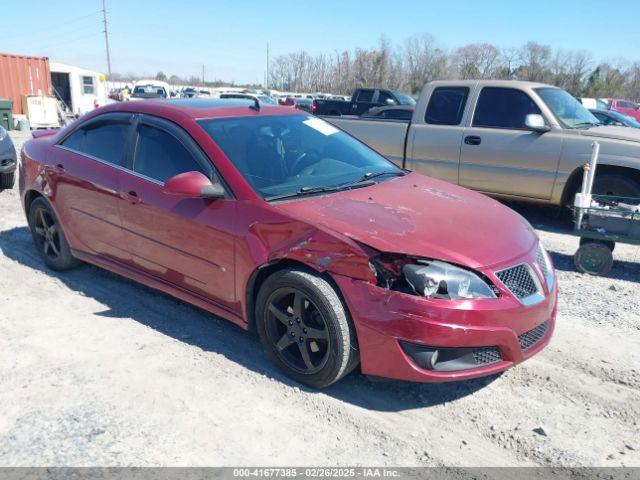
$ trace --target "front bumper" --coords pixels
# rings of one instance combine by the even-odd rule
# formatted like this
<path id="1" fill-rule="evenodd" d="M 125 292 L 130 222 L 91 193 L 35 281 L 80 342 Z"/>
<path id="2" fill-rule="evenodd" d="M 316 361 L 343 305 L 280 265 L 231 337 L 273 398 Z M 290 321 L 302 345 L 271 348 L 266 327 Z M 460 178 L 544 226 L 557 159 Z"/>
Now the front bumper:
<path id="1" fill-rule="evenodd" d="M 12 144 L 7 138 L 0 143 L 0 174 L 12 173 L 16 170 L 17 166 L 17 157 L 15 149 Z"/>
<path id="2" fill-rule="evenodd" d="M 548 344 L 554 330 L 557 304 L 557 281 L 541 302 L 531 306 L 524 306 L 513 297 L 504 296 L 497 299 L 447 300 L 428 299 L 385 289 L 360 280 L 338 275 L 332 275 L 342 292 L 355 325 L 360 352 L 361 367 L 363 374 L 419 382 L 439 382 L 475 378 L 503 371 L 533 356 Z M 407 352 L 406 343 L 413 345 L 455 349 L 468 348 L 495 347 L 500 353 L 500 360 L 461 370 L 436 371 L 421 367 Z M 543 333 L 531 341 L 531 333 L 544 328 Z M 546 328 L 541 325 L 547 322 Z"/>

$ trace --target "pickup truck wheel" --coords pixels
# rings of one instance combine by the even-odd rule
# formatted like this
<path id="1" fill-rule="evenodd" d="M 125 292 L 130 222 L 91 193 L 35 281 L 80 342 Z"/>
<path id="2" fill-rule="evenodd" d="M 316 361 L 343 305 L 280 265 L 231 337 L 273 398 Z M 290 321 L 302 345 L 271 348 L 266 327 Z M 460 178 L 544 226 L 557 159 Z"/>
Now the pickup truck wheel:
<path id="1" fill-rule="evenodd" d="M 619 196 L 624 197 L 629 197 L 640 198 L 640 184 L 633 179 L 615 174 L 607 174 L 600 176 L 596 176 L 594 183 L 593 192 L 594 194 Z"/>
<path id="2" fill-rule="evenodd" d="M 288 269 L 275 273 L 265 280 L 259 291 L 256 306 L 256 325 L 259 336 L 268 356 L 288 376 L 299 382 L 315 388 L 323 388 L 337 381 L 347 374 L 357 365 L 358 356 L 355 344 L 355 333 L 347 312 L 334 288 L 324 279 L 311 273 L 296 269 Z"/>

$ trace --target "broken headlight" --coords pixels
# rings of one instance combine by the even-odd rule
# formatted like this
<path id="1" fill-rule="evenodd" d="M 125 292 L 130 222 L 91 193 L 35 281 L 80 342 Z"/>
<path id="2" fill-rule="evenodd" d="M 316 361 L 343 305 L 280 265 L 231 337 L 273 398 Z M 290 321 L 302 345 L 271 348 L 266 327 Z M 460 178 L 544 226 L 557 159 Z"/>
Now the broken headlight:
<path id="1" fill-rule="evenodd" d="M 392 289 L 422 296 L 429 298 L 449 299 L 498 298 L 498 289 L 491 284 L 489 280 L 469 270 L 438 260 L 406 259 L 402 258 L 388 259 L 378 257 L 372 260 L 371 264 L 379 285 Z"/>

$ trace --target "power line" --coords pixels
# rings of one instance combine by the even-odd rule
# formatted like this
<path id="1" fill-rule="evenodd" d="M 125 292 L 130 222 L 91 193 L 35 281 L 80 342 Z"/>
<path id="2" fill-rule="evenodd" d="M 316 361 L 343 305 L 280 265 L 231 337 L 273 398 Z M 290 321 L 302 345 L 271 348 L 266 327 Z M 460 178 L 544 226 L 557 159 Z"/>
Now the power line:
<path id="1" fill-rule="evenodd" d="M 26 47 L 19 47 L 24 52 L 27 50 L 31 49 L 33 50 L 38 49 L 42 50 L 51 47 L 56 47 L 60 45 L 64 45 L 70 43 L 101 35 L 101 32 L 94 32 L 89 34 L 64 40 L 60 42 L 52 42 L 54 43 L 46 42 L 42 42 L 36 43 Z"/>
<path id="2" fill-rule="evenodd" d="M 51 32 L 51 27 L 47 27 L 19 33 L 7 36 L 6 35 L 0 36 L 1 39 L 15 38 L 19 37 L 22 38 L 35 34 L 43 32 Z M 81 20 L 95 16 L 102 11 L 96 11 L 89 14 L 85 15 L 63 22 L 58 22 L 54 25 L 59 26 L 65 26 L 71 24 L 76 23 Z"/>

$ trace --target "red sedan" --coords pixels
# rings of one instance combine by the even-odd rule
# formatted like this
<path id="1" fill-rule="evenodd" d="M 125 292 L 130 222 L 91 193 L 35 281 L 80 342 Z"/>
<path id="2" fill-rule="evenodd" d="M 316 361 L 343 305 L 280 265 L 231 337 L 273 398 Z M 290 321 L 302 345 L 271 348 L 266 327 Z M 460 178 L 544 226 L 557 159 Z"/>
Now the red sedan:
<path id="1" fill-rule="evenodd" d="M 65 270 L 87 262 L 144 283 L 225 318 L 247 330 L 256 327 L 269 357 L 293 379 L 320 388 L 339 380 L 358 365 L 368 375 L 427 382 L 473 378 L 505 370 L 539 352 L 549 341 L 555 322 L 557 289 L 552 262 L 531 227 L 516 213 L 486 196 L 399 168 L 357 140 L 319 119 L 289 108 L 266 106 L 243 100 L 185 99 L 118 103 L 95 110 L 61 131 L 37 133 L 24 147 L 20 163 L 20 192 L 36 248 L 50 269 Z"/>

